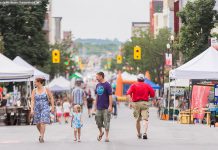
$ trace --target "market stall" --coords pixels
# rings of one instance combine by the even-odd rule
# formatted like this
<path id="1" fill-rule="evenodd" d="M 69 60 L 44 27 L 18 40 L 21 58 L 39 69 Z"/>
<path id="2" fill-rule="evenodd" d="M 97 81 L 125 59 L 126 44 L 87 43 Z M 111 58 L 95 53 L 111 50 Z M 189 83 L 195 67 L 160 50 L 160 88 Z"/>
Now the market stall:
<path id="1" fill-rule="evenodd" d="M 33 76 L 34 72 L 33 69 L 28 69 L 30 68 L 23 67 L 17 64 L 2 54 L 0 52 L 0 58 L 1 62 L 0 69 L 0 82 L 4 82 L 5 80 L 9 80 L 24 79 L 28 79 Z"/>
<path id="2" fill-rule="evenodd" d="M 19 56 L 18 56 L 12 61 L 19 65 L 30 69 L 33 70 L 34 70 L 34 76 L 29 80 L 34 81 L 35 77 L 39 77 L 37 76 L 43 77 L 47 80 L 49 80 L 49 75 L 39 70 L 28 63 Z"/>
<path id="3" fill-rule="evenodd" d="M 71 90 L 71 86 L 70 83 L 71 85 L 70 81 L 69 81 L 63 77 L 61 76 L 59 77 L 54 79 L 49 83 L 47 87 L 52 91 L 54 92 L 59 91 L 69 91 Z"/>
<path id="4" fill-rule="evenodd" d="M 192 116 L 192 112 L 199 115 L 200 116 L 205 116 L 206 112 L 210 112 L 207 114 L 210 114 L 211 107 L 205 105 L 205 100 L 208 104 L 208 100 L 207 97 L 209 96 L 209 92 L 211 89 L 211 87 L 213 88 L 217 85 L 218 77 L 218 50 L 213 47 L 210 47 L 202 53 L 183 65 L 171 71 L 170 72 L 170 79 L 186 79 L 190 80 L 191 85 L 189 86 L 192 88 L 190 98 L 189 115 Z M 191 120 L 192 117 L 188 117 L 190 118 L 189 124 L 194 122 L 194 120 Z M 210 87 L 210 88 L 202 88 L 202 86 L 206 87 Z M 215 110 L 218 106 L 214 105 Z M 216 117 L 218 114 L 215 114 Z"/>
<path id="5" fill-rule="evenodd" d="M 189 102 L 187 99 L 189 84 L 189 80 L 187 79 L 175 79 L 168 83 L 165 83 L 164 86 L 164 98 L 160 107 L 160 118 L 164 120 L 171 120 L 178 119 L 178 116 L 180 111 L 188 109 L 187 106 L 187 105 Z"/>
<path id="6" fill-rule="evenodd" d="M 27 104 L 22 103 L 22 98 L 20 93 L 14 85 L 13 87 L 13 91 L 10 93 L 4 93 L 4 90 L 3 93 L 4 95 L 1 101 L 0 114 L 0 121 L 2 124 L 11 125 L 19 124 L 23 123 L 27 124 L 28 122 L 28 114 L 29 108 Z M 0 66 L 0 83 L 11 82 L 19 80 L 20 81 L 28 81 L 32 77 L 34 73 L 33 69 L 23 67 L 17 64 L 2 54 L 0 54 L 1 65 Z M 26 98 L 25 101 L 27 101 Z"/>

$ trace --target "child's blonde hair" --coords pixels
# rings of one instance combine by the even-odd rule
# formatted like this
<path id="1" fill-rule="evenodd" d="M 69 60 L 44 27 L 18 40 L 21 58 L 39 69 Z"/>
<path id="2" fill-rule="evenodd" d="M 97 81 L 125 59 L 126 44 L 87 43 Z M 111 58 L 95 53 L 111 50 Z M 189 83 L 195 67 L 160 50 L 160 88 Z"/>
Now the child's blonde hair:
<path id="1" fill-rule="evenodd" d="M 65 97 L 63 98 L 64 102 L 69 102 L 68 97 Z"/>
<path id="2" fill-rule="evenodd" d="M 74 108 L 76 110 L 80 113 L 81 111 L 81 106 L 79 105 L 75 105 Z"/>

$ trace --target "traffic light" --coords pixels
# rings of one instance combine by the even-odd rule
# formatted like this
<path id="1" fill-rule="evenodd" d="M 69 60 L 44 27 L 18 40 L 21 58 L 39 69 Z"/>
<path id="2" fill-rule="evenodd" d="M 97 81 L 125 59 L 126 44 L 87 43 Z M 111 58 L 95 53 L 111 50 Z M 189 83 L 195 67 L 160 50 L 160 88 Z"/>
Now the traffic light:
<path id="1" fill-rule="evenodd" d="M 56 49 L 52 51 L 52 63 L 60 63 L 60 50 L 59 50 Z"/>
<path id="2" fill-rule="evenodd" d="M 141 48 L 142 47 L 136 46 L 134 48 L 134 59 L 137 60 L 141 60 Z"/>
<path id="3" fill-rule="evenodd" d="M 117 55 L 117 64 L 121 64 L 122 62 L 122 56 L 121 55 Z"/>

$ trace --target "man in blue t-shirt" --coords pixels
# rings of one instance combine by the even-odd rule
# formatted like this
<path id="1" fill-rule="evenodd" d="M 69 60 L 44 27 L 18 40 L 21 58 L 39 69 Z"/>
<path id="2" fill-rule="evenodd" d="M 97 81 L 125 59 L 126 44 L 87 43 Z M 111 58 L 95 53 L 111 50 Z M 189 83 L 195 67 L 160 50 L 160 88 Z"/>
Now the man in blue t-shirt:
<path id="1" fill-rule="evenodd" d="M 112 88 L 110 84 L 104 79 L 104 74 L 103 72 L 99 72 L 96 76 L 97 81 L 99 82 L 96 87 L 95 92 L 97 96 L 96 97 L 95 110 L 97 109 L 96 115 L 95 120 L 96 118 L 96 123 L 98 127 L 100 134 L 99 132 L 98 141 L 100 141 L 101 140 L 104 134 L 104 133 L 102 130 L 103 126 L 105 128 L 106 136 L 105 142 L 109 142 L 109 133 L 110 121 L 112 109 L 112 102 L 113 104 L 112 97 Z"/>

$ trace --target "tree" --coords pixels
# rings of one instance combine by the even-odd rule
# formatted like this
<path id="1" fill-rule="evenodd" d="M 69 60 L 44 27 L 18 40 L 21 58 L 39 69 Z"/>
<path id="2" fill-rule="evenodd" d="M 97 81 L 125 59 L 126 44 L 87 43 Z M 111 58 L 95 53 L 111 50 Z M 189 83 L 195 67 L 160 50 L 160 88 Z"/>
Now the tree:
<path id="1" fill-rule="evenodd" d="M 49 72 L 50 76 L 51 74 L 51 78 L 52 78 L 56 75 L 66 76 L 66 74 L 69 74 L 69 76 L 76 72 L 80 72 L 78 65 L 73 57 L 74 55 L 75 57 L 78 53 L 78 51 L 76 47 L 72 46 L 73 43 L 71 39 L 66 39 L 61 42 L 62 43 L 57 43 L 53 45 L 50 45 L 50 48 L 51 50 L 56 49 L 60 50 L 61 56 L 61 60 L 59 64 L 54 64 L 51 62 L 51 58 L 50 56 L 48 63 L 47 61 L 46 70 L 47 68 L 46 72 Z"/>
<path id="2" fill-rule="evenodd" d="M 4 49 L 4 45 L 3 38 L 0 33 L 0 53 L 3 53 Z"/>
<path id="3" fill-rule="evenodd" d="M 0 33 L 2 34 L 4 41 L 4 45 L 5 49 L 4 54 L 12 59 L 19 55 L 28 62 L 33 65 L 37 65 L 42 66 L 46 63 L 49 56 L 49 48 L 48 43 L 45 38 L 45 34 L 42 29 L 44 24 L 45 15 L 47 10 L 48 0 L 42 0 L 40 5 L 16 5 L 0 6 Z"/>
<path id="4" fill-rule="evenodd" d="M 147 71 L 149 71 L 154 82 L 156 78 L 156 81 L 161 85 L 164 83 L 160 81 L 163 77 L 162 73 L 164 68 L 164 60 L 165 55 L 166 45 L 169 41 L 170 33 L 168 29 L 161 29 L 156 37 L 154 37 L 152 33 L 144 32 L 140 33 L 141 37 L 135 37 L 131 38 L 131 40 L 124 43 L 123 48 L 123 56 L 124 58 L 123 63 L 128 65 L 134 68 L 130 70 L 130 72 L 135 73 L 143 73 L 143 74 Z M 140 60 L 134 60 L 133 57 L 133 50 L 136 45 L 140 46 L 142 50 L 142 59 Z"/>
<path id="5" fill-rule="evenodd" d="M 188 2 L 182 11 L 178 13 L 178 14 L 182 21 L 183 25 L 181 29 L 180 36 L 180 48 L 185 58 L 185 62 L 191 59 L 205 50 L 208 46 L 208 39 L 210 36 L 211 29 L 214 27 L 213 17 L 218 13 L 214 10 L 213 11 L 216 1 L 214 0 L 196 0 L 194 1 L 188 1 Z"/>

